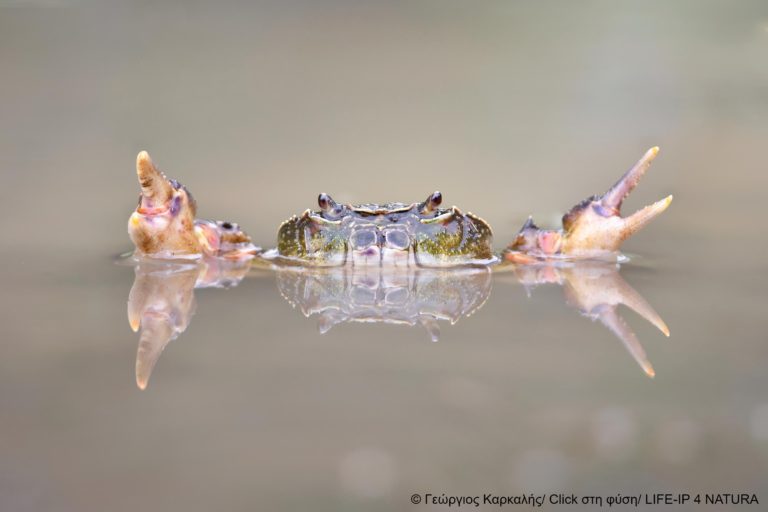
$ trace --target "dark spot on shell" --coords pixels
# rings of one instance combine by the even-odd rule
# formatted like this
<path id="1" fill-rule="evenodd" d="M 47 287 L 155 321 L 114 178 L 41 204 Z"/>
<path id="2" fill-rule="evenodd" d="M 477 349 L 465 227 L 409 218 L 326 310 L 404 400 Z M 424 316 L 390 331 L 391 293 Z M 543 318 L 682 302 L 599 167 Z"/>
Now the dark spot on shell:
<path id="1" fill-rule="evenodd" d="M 234 227 L 233 226 L 230 222 L 226 222 L 226 221 L 221 223 L 221 227 L 226 230 L 230 230 Z"/>

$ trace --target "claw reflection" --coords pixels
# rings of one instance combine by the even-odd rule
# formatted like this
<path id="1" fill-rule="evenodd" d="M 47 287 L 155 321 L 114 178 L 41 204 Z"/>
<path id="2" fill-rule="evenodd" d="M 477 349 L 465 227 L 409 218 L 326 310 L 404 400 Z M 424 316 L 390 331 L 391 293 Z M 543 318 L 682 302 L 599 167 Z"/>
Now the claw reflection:
<path id="1" fill-rule="evenodd" d="M 621 277 L 618 265 L 601 262 L 581 262 L 568 266 L 555 266 L 548 264 L 520 266 L 514 269 L 516 279 L 530 290 L 531 286 L 548 283 L 562 285 L 567 303 L 591 319 L 598 320 L 621 341 L 638 364 L 649 377 L 655 377 L 655 372 L 642 346 L 636 336 L 616 310 L 619 304 L 623 304 L 637 313 L 668 337 L 670 333 L 664 321 L 645 299 Z"/>
<path id="2" fill-rule="evenodd" d="M 319 333 L 324 334 L 337 324 L 351 322 L 384 323 L 424 327 L 433 341 L 439 341 L 441 320 L 453 323 L 479 310 L 490 296 L 492 281 L 491 271 L 486 268 L 444 271 L 419 269 L 415 270 L 385 271 L 378 268 L 342 269 L 273 268 L 279 291 L 288 302 L 300 309 L 306 317 L 317 316 Z M 154 367 L 167 344 L 186 330 L 195 311 L 194 288 L 218 287 L 224 288 L 237 286 L 251 268 L 262 264 L 257 260 L 231 260 L 219 258 L 206 258 L 195 262 L 165 262 L 136 260 L 135 280 L 128 299 L 128 321 L 134 331 L 141 331 L 136 362 L 136 381 L 139 388 L 145 389 Z M 500 279 L 511 276 L 528 290 L 540 284 L 556 284 L 563 287 L 567 303 L 591 319 L 598 320 L 620 340 L 647 375 L 653 377 L 655 372 L 639 340 L 617 312 L 617 307 L 622 304 L 633 310 L 669 337 L 669 330 L 659 315 L 621 276 L 617 265 L 600 262 L 579 262 L 564 266 L 547 263 L 501 267 L 501 271 L 511 269 L 512 273 L 502 273 Z"/>
<path id="3" fill-rule="evenodd" d="M 196 304 L 194 294 L 194 288 L 216 287 L 223 288 L 237 286 L 249 270 L 250 262 L 219 259 L 212 259 L 201 262 L 182 263 L 147 260 L 140 260 L 135 267 L 135 279 L 128 298 L 128 317 L 129 323 L 134 332 L 141 330 L 136 361 L 136 383 L 141 390 L 146 388 L 153 369 L 166 345 L 186 330 L 195 312 Z"/>

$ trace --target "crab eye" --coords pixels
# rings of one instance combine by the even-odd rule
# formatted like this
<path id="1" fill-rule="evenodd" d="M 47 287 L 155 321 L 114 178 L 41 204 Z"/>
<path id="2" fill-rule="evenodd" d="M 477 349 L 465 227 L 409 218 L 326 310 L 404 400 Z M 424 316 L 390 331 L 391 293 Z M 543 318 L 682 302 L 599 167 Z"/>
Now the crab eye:
<path id="1" fill-rule="evenodd" d="M 318 204 L 320 208 L 320 209 L 325 211 L 329 209 L 330 208 L 330 204 L 332 200 L 329 195 L 325 193 L 321 193 L 318 197 Z"/>
<path id="2" fill-rule="evenodd" d="M 323 217 L 331 220 L 335 219 L 343 213 L 345 206 L 337 204 L 331 197 L 331 196 L 325 193 L 321 193 L 318 197 L 318 204 L 323 214 Z"/>
<path id="3" fill-rule="evenodd" d="M 421 209 L 422 213 L 430 213 L 440 206 L 442 202 L 442 195 L 439 191 L 435 191 L 425 200 Z"/>

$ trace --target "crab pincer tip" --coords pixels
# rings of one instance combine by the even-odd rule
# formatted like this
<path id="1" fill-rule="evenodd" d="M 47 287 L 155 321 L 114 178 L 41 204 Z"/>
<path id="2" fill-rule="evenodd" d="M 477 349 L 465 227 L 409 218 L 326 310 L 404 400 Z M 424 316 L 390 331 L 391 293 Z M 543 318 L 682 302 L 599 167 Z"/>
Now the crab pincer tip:
<path id="1" fill-rule="evenodd" d="M 140 172 L 145 172 L 149 171 L 154 170 L 154 166 L 150 156 L 146 150 L 143 150 L 138 153 L 136 161 L 137 171 Z"/>

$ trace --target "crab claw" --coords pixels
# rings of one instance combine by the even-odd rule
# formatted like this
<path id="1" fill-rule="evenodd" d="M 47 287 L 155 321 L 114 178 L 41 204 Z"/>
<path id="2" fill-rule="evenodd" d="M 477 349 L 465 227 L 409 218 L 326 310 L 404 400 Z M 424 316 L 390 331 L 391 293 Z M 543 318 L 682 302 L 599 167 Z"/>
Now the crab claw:
<path id="1" fill-rule="evenodd" d="M 515 240 L 507 248 L 504 253 L 504 259 L 509 262 L 519 264 L 528 263 L 527 258 L 536 261 L 559 257 L 570 258 L 587 258 L 614 255 L 619 249 L 624 240 L 639 230 L 668 207 L 672 200 L 671 195 L 644 208 L 627 217 L 619 216 L 622 202 L 636 186 L 658 153 L 658 146 L 647 151 L 635 165 L 623 175 L 621 179 L 602 196 L 592 196 L 573 207 L 562 219 L 562 229 L 558 230 L 539 229 L 530 217 L 519 232 Z"/>
<path id="2" fill-rule="evenodd" d="M 249 237 L 234 223 L 195 220 L 196 210 L 196 203 L 190 192 L 182 185 L 174 180 L 169 180 L 154 164 L 146 150 L 138 153 L 136 166 L 141 192 L 137 209 L 130 217 L 128 227 L 129 234 L 136 247 L 138 253 L 142 255 L 163 258 L 188 258 L 203 255 L 222 257 L 230 259 L 251 258 L 259 249 L 252 245 Z"/>
<path id="3" fill-rule="evenodd" d="M 140 207 L 144 209 L 152 209 L 156 207 L 162 209 L 167 208 L 173 193 L 173 188 L 166 177 L 156 168 L 149 155 L 146 151 L 141 151 L 137 156 L 137 175 L 141 188 L 141 192 Z"/>
<path id="4" fill-rule="evenodd" d="M 562 242 L 559 248 L 560 253 L 566 256 L 588 257 L 608 253 L 615 253 L 624 241 L 665 210 L 673 200 L 671 195 L 644 208 L 627 217 L 620 217 L 620 211 L 623 201 L 636 186 L 658 153 L 659 148 L 655 147 L 648 150 L 638 162 L 622 176 L 617 183 L 601 196 L 594 196 L 573 207 L 563 218 Z"/>
<path id="5" fill-rule="evenodd" d="M 139 254 L 167 258 L 196 256 L 201 253 L 201 248 L 194 230 L 194 220 L 196 212 L 196 203 L 185 187 L 174 180 L 170 180 L 156 168 L 146 150 L 137 155 L 136 170 L 141 190 L 138 207 L 129 219 L 128 228 L 129 234 Z"/>

